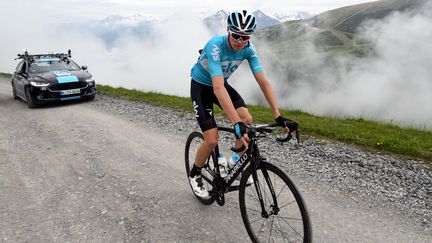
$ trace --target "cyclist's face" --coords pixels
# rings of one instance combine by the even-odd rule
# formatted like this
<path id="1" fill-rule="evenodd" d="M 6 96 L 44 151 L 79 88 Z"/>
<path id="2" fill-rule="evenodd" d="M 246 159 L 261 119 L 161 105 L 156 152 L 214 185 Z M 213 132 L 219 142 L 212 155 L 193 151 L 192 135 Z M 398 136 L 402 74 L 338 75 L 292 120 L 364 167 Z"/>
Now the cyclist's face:
<path id="1" fill-rule="evenodd" d="M 246 44 L 249 40 L 250 39 L 250 35 L 242 35 L 228 31 L 229 39 L 230 44 L 233 50 L 236 51 L 241 50 Z"/>

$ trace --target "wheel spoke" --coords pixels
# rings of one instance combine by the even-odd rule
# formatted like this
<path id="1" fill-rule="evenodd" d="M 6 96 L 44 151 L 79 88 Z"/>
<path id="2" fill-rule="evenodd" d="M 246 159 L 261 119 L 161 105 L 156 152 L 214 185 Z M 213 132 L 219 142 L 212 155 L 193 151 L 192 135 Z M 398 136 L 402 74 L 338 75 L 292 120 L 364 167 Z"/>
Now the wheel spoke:
<path id="1" fill-rule="evenodd" d="M 262 223 L 260 228 L 259 231 L 257 238 L 259 239 L 259 235 L 261 234 L 262 230 L 263 227 L 266 220 L 263 220 L 263 223 Z"/>
<path id="2" fill-rule="evenodd" d="M 254 187 L 253 189 L 250 190 L 253 192 L 253 196 L 251 193 L 248 193 L 248 195 L 257 201 L 259 201 L 258 195 L 257 194 L 255 190 L 254 191 Z"/>
<path id="3" fill-rule="evenodd" d="M 281 227 L 281 223 L 280 222 L 279 217 L 276 217 L 279 225 L 279 228 L 278 228 L 280 232 L 281 233 L 283 238 L 287 240 L 287 242 L 289 242 L 289 238 L 287 237 L 285 233 L 280 227 Z"/>
<path id="4" fill-rule="evenodd" d="M 269 235 L 268 242 L 270 242 L 270 240 L 272 233 L 274 219 L 272 216 L 270 231 L 269 230 Z"/>
<path id="5" fill-rule="evenodd" d="M 296 202 L 296 200 L 291 201 L 293 202 L 288 203 L 283 206 L 282 206 L 278 208 L 281 209 L 287 206 L 291 205 L 291 204 Z"/>
<path id="6" fill-rule="evenodd" d="M 302 219 L 300 218 L 286 217 L 282 217 L 284 216 L 277 215 L 279 218 L 284 219 L 291 220 L 295 220 L 302 221 Z"/>
<path id="7" fill-rule="evenodd" d="M 280 218 L 291 228 L 291 229 L 301 237 L 303 238 L 303 235 L 302 235 L 295 229 L 282 217 L 277 217 Z"/>
<path id="8" fill-rule="evenodd" d="M 264 220 L 264 218 L 260 217 L 257 219 L 252 221 L 248 221 L 251 223 L 249 224 L 252 224 L 258 221 L 259 220 Z"/>
<path id="9" fill-rule="evenodd" d="M 307 217 L 305 218 L 303 213 L 305 209 L 301 200 L 301 196 L 287 176 L 275 166 L 264 162 L 263 167 L 259 168 L 260 172 L 258 174 L 257 182 L 260 183 L 260 192 L 263 198 L 265 212 L 262 212 L 257 191 L 255 187 L 247 187 L 240 190 L 240 203 L 242 214 L 251 220 L 245 225 L 248 231 L 252 241 L 265 242 L 302 242 L 309 239 L 310 226 Z M 269 216 L 263 217 L 262 213 L 265 213 Z M 272 192 L 276 193 L 273 196 Z"/>
<path id="10" fill-rule="evenodd" d="M 247 208 L 258 213 L 261 213 L 261 211 L 251 208 Z"/>
<path id="11" fill-rule="evenodd" d="M 278 198 L 280 194 L 281 194 L 285 187 L 286 189 L 287 185 L 285 184 L 277 195 L 276 198 Z"/>

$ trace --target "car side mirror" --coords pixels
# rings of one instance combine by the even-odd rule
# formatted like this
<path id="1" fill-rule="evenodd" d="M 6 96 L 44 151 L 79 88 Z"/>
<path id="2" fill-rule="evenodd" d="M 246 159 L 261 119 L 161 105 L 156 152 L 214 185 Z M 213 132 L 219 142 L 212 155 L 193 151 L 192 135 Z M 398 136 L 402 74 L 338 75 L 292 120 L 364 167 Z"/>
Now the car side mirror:
<path id="1" fill-rule="evenodd" d="M 19 71 L 21 72 L 18 72 L 18 75 L 26 79 L 30 77 L 29 76 L 26 72 Z"/>
<path id="2" fill-rule="evenodd" d="M 27 74 L 21 70 L 17 72 L 17 76 L 18 75 L 25 77 L 27 76 Z"/>
<path id="3" fill-rule="evenodd" d="M 81 69 L 85 71 L 87 70 L 87 66 L 82 66 Z"/>

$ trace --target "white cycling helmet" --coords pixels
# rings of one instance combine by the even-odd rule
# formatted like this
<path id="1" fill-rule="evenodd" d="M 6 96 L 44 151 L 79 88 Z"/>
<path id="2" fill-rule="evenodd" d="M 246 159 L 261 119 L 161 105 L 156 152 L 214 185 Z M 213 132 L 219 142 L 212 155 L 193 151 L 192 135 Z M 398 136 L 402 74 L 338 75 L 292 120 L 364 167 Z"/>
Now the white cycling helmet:
<path id="1" fill-rule="evenodd" d="M 238 33 L 243 34 L 250 35 L 255 31 L 256 27 L 256 21 L 255 16 L 249 13 L 245 10 L 240 11 L 242 12 L 235 11 L 230 14 L 227 19 L 227 28 L 232 31 Z"/>

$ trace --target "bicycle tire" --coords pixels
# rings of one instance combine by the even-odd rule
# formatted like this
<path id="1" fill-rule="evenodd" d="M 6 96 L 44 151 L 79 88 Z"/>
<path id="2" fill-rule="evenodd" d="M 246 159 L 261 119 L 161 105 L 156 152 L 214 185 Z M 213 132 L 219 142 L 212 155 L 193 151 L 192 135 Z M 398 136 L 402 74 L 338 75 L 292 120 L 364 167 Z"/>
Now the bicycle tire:
<path id="1" fill-rule="evenodd" d="M 195 131 L 190 134 L 187 139 L 185 149 L 185 163 L 186 175 L 189 183 L 190 172 L 194 163 L 195 159 L 196 151 L 203 141 L 204 141 L 202 132 L 197 132 Z M 201 203 L 205 205 L 209 205 L 213 203 L 216 198 L 215 194 L 210 191 L 213 189 L 209 181 L 206 181 L 205 178 L 211 181 L 214 179 L 215 170 L 214 169 L 214 162 L 216 159 L 216 155 L 214 150 L 207 160 L 204 167 L 203 167 L 201 172 L 203 177 L 203 182 L 209 192 L 209 197 L 205 198 L 200 197 L 194 194 Z"/>
<path id="2" fill-rule="evenodd" d="M 271 215 L 267 218 L 263 216 L 257 192 L 254 184 L 247 186 L 247 178 L 252 175 L 252 166 L 248 166 L 241 179 L 239 191 L 239 201 L 242 218 L 250 239 L 254 242 L 302 242 L 307 243 L 312 242 L 312 229 L 307 209 L 303 199 L 300 193 L 288 175 L 275 165 L 267 162 L 261 162 L 257 170 L 258 180 L 260 184 L 260 189 L 263 199 L 266 211 L 271 213 L 273 199 L 268 184 L 264 178 L 264 171 L 267 171 L 269 177 L 275 193 L 277 197 L 278 206 L 280 211 L 278 213 Z"/>

